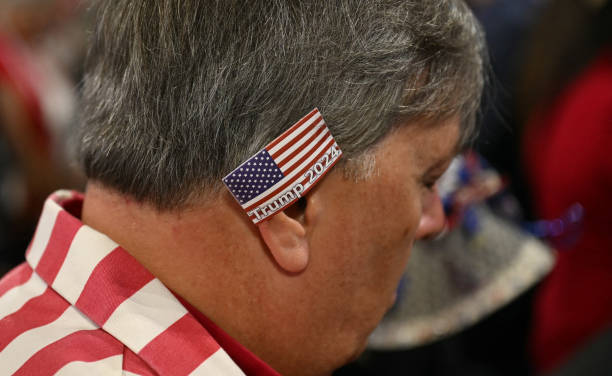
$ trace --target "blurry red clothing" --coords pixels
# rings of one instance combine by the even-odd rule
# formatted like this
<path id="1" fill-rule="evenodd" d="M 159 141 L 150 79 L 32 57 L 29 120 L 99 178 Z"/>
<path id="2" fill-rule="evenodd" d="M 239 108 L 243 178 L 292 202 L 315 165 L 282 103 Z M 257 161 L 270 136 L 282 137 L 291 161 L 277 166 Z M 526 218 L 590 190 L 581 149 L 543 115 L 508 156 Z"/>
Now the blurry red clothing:
<path id="1" fill-rule="evenodd" d="M 536 366 L 541 371 L 549 370 L 560 364 L 601 329 L 612 325 L 612 50 L 608 50 L 592 62 L 556 99 L 551 106 L 531 118 L 524 139 L 525 163 L 531 185 L 536 212 L 543 219 L 559 218 L 573 204 L 580 203 L 584 208 L 582 231 L 576 242 L 559 251 L 557 265 L 541 287 L 536 298 L 532 342 L 532 352 Z"/>

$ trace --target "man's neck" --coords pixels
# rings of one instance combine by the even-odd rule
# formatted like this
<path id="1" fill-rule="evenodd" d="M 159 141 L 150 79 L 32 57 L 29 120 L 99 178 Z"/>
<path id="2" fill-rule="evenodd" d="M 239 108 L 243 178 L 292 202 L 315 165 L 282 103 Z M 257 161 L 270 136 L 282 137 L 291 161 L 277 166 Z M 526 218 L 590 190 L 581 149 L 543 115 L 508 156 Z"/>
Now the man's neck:
<path id="1" fill-rule="evenodd" d="M 125 196 L 95 183 L 89 183 L 86 191 L 82 215 L 82 222 L 105 234 L 118 243 L 170 289 L 183 298 L 239 342 L 273 367 L 282 373 L 296 373 L 278 364 L 287 360 L 278 358 L 279 349 L 290 347 L 292 326 L 287 318 L 299 310 L 286 296 L 286 292 L 299 290 L 300 286 L 291 286 L 298 281 L 283 276 L 269 256 L 254 226 L 242 219 L 244 214 L 230 197 L 220 196 L 218 200 L 179 211 L 160 211 L 148 205 L 136 202 Z"/>

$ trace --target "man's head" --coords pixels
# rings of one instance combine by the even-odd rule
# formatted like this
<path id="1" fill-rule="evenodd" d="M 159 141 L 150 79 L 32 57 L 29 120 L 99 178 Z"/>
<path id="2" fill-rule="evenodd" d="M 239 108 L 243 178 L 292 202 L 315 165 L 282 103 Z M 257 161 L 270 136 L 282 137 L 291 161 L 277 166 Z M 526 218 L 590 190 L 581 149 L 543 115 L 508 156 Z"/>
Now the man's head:
<path id="1" fill-rule="evenodd" d="M 160 0 L 143 2 L 127 1 L 106 1 L 101 5 L 85 80 L 85 107 L 81 137 L 80 154 L 88 176 L 135 198 L 162 208 L 175 208 L 195 197 L 220 190 L 222 177 L 312 109 L 318 106 L 347 159 L 356 159 L 369 150 L 395 126 L 417 119 L 438 120 L 457 113 L 461 116 L 463 133 L 469 135 L 482 84 L 482 43 L 477 25 L 463 3 L 459 1 L 215 1 L 185 1 Z"/>
<path id="2" fill-rule="evenodd" d="M 444 224 L 441 206 L 434 185 L 462 141 L 470 136 L 483 82 L 483 42 L 477 23 L 461 1 L 181 1 L 160 0 L 143 2 L 107 1 L 101 5 L 85 81 L 85 108 L 80 134 L 80 156 L 91 183 L 86 198 L 83 219 L 118 241 L 165 283 L 278 370 L 288 374 L 319 374 L 331 371 L 360 352 L 370 331 L 388 308 L 414 239 L 434 234 Z M 344 154 L 339 164 L 298 203 L 255 227 L 222 185 L 220 179 L 317 106 Z"/>

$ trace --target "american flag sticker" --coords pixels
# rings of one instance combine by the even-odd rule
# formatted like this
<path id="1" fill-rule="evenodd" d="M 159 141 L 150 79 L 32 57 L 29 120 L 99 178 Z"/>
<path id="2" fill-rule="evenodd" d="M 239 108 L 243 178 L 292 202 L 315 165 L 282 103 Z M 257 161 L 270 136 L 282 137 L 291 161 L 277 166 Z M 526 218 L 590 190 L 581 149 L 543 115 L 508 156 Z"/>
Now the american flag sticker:
<path id="1" fill-rule="evenodd" d="M 262 150 L 251 157 L 222 179 L 226 186 L 252 221 L 256 224 L 283 210 L 308 192 L 329 170 L 338 160 L 342 153 L 326 125 L 321 113 L 316 108 L 307 115 L 270 143 Z"/>

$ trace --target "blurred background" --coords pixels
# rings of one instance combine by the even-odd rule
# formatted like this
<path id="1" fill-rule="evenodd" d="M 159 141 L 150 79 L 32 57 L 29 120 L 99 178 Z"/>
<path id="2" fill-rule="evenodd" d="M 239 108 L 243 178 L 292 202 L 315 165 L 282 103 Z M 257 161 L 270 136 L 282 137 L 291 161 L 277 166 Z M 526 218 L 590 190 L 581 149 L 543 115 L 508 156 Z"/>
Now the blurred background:
<path id="1" fill-rule="evenodd" d="M 489 85 L 482 106 L 481 131 L 471 150 L 457 159 L 440 184 L 448 219 L 448 231 L 441 238 L 418 244 L 398 290 L 398 302 L 372 336 L 368 350 L 358 360 L 335 373 L 343 375 L 612 375 L 612 157 L 609 150 L 612 146 L 612 0 L 473 0 L 469 2 L 486 31 L 490 57 Z M 84 183 L 72 156 L 70 136 L 79 110 L 79 90 L 91 21 L 85 0 L 0 0 L 0 276 L 22 261 L 45 199 L 55 188 L 83 189 Z"/>
<path id="2" fill-rule="evenodd" d="M 24 252 L 32 235 L 44 201 L 51 192 L 62 187 L 81 189 L 84 183 L 69 155 L 69 137 L 78 107 L 78 89 L 82 74 L 81 67 L 85 54 L 87 21 L 84 3 L 72 0 L 0 0 L 0 256 L 0 273 L 4 274 L 9 268 L 24 260 Z"/>

